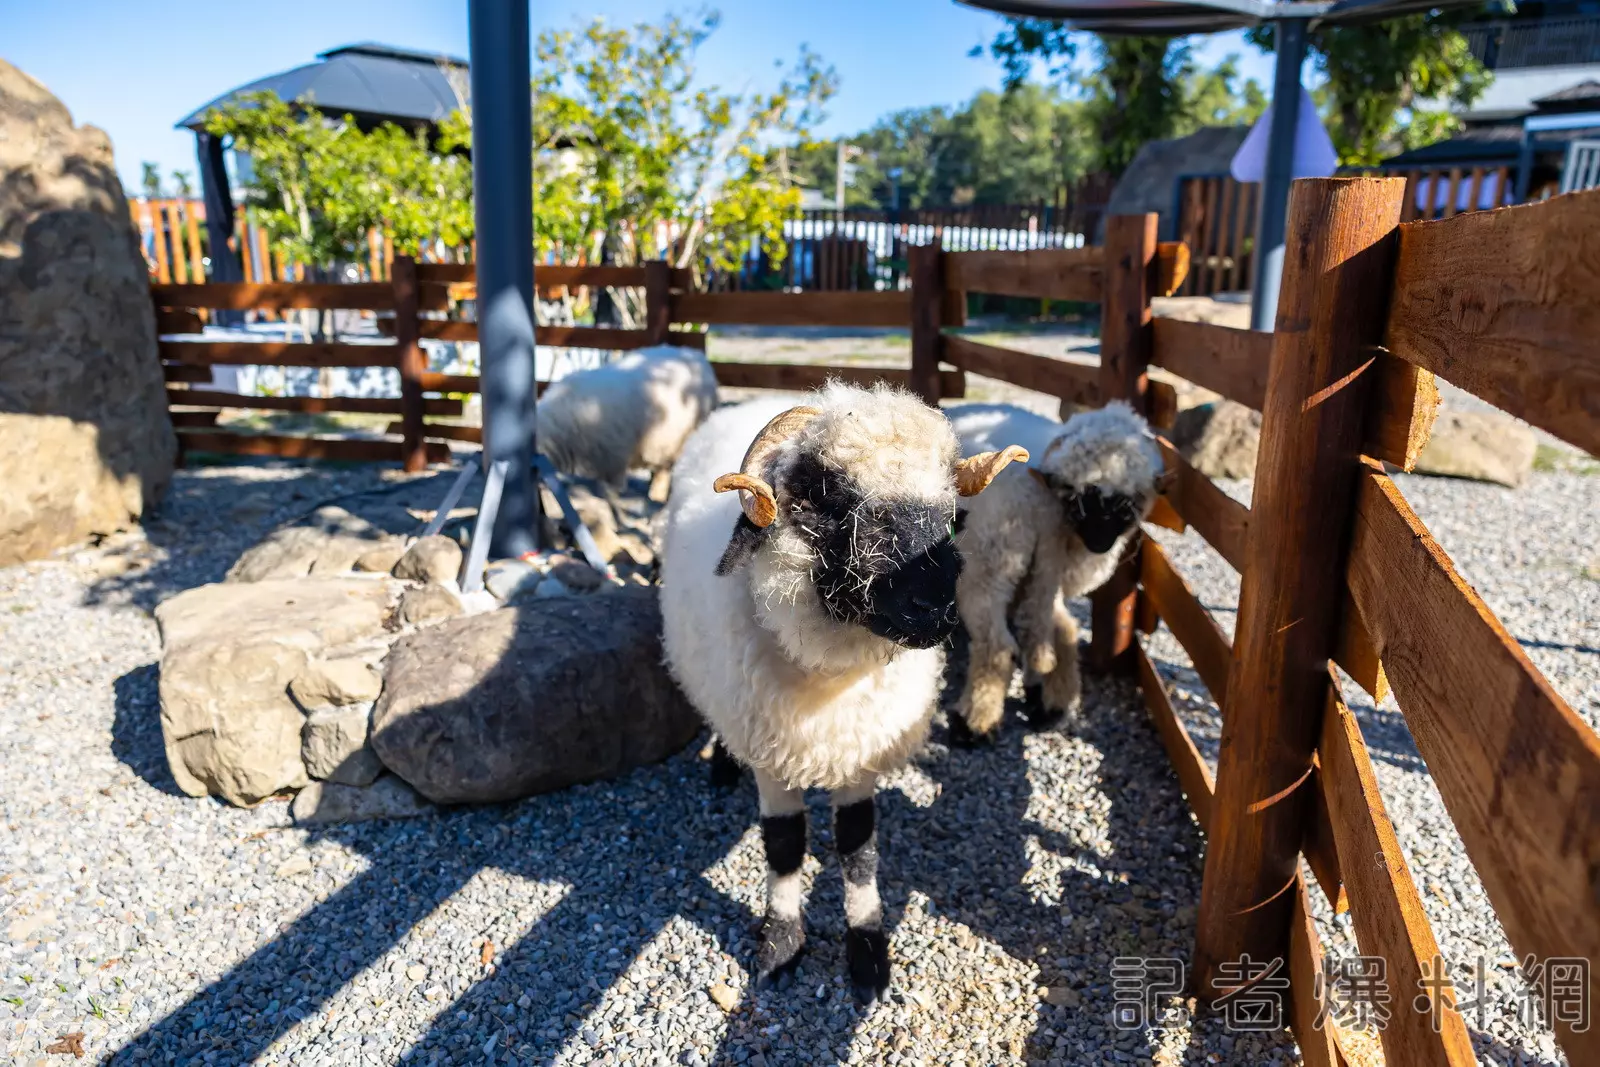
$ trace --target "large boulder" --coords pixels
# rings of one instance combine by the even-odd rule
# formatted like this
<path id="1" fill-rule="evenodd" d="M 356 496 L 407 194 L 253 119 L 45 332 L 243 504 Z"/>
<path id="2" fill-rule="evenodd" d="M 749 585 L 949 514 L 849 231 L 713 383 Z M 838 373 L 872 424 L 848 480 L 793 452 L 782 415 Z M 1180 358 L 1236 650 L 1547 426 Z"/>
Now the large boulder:
<path id="1" fill-rule="evenodd" d="M 385 578 L 325 578 L 214 584 L 189 590 L 162 603 L 155 611 L 163 646 L 160 680 L 161 722 L 168 760 L 179 788 L 193 796 L 216 794 L 234 804 L 245 805 L 308 781 L 301 755 L 305 714 L 291 696 L 291 688 L 304 692 L 326 685 L 328 653 L 342 650 L 350 655 L 381 641 L 400 586 Z"/>
<path id="2" fill-rule="evenodd" d="M 358 561 L 371 558 L 376 548 L 388 553 L 405 545 L 403 539 L 340 507 L 323 506 L 296 524 L 279 528 L 242 554 L 226 574 L 228 582 L 246 582 L 337 574 L 355 569 Z"/>
<path id="3" fill-rule="evenodd" d="M 1206 476 L 1214 478 L 1250 478 L 1254 475 L 1261 433 L 1262 417 L 1260 413 L 1234 401 L 1222 400 L 1185 409 L 1179 412 L 1171 432 L 1172 443 L 1189 463 Z"/>
<path id="4" fill-rule="evenodd" d="M 663 666 L 660 639 L 661 622 L 654 588 L 636 587 L 588 596 L 533 600 L 501 610 L 449 620 L 401 639 L 389 653 L 383 693 L 374 712 L 372 743 L 383 763 L 431 800 L 442 803 L 505 801 L 611 776 L 670 755 L 695 737 L 700 721 Z"/>
<path id="5" fill-rule="evenodd" d="M 176 456 L 176 439 L 169 419 L 146 268 L 106 134 L 92 126 L 76 127 L 68 110 L 38 82 L 0 59 L 0 490 L 0 566 L 42 556 L 93 534 L 126 529 L 154 505 L 170 479 Z"/>
<path id="6" fill-rule="evenodd" d="M 1439 413 L 1430 438 L 1415 464 L 1415 473 L 1449 476 L 1497 483 L 1515 488 L 1520 485 L 1532 469 L 1538 442 L 1533 430 L 1509 416 L 1490 412 L 1447 412 Z"/>

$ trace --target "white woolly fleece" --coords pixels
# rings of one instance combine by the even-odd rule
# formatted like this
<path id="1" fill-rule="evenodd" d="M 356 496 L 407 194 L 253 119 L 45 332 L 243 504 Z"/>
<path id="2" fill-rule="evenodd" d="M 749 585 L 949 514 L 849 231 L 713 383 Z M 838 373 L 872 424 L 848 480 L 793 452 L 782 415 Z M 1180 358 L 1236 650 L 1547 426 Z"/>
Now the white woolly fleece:
<path id="1" fill-rule="evenodd" d="M 1112 401 L 1100 409 L 1078 413 L 1063 424 L 1060 432 L 1033 465 L 1082 491 L 1092 486 L 1148 504 L 1153 502 L 1155 480 L 1164 471 L 1165 460 L 1145 420 L 1127 402 Z"/>
<path id="2" fill-rule="evenodd" d="M 675 462 L 689 435 L 716 406 L 717 379 L 703 352 L 685 347 L 662 345 L 637 350 L 599 367 L 574 373 L 552 383 L 538 403 L 538 447 L 559 470 L 620 487 L 631 469 L 665 470 Z"/>
<path id="3" fill-rule="evenodd" d="M 795 788 L 844 789 L 901 766 L 925 739 L 944 667 L 941 649 L 910 650 L 828 616 L 809 578 L 810 561 L 803 540 L 779 520 L 750 564 L 724 577 L 713 573 L 741 514 L 736 493 L 715 494 L 710 486 L 718 476 L 738 470 L 749 442 L 774 415 L 798 403 L 818 407 L 823 412 L 777 454 L 775 468 L 781 496 L 782 471 L 801 447 L 813 451 L 876 499 L 933 502 L 954 510 L 955 437 L 944 417 L 908 393 L 881 387 L 870 391 L 834 383 L 801 399 L 765 399 L 717 412 L 691 437 L 674 469 L 673 492 L 664 523 L 661 597 L 666 661 L 681 687 L 737 758 Z"/>

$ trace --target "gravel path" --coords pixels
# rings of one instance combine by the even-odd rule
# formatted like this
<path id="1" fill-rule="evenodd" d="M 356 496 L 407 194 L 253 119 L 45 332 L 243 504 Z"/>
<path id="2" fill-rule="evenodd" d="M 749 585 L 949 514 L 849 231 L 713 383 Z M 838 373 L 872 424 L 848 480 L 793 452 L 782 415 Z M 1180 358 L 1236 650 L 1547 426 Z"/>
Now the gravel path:
<path id="1" fill-rule="evenodd" d="M 372 468 L 292 470 L 265 465 L 183 471 L 150 532 L 0 573 L 0 1063 L 58 1063 L 44 1048 L 80 1030 L 88 1058 L 126 1062 L 665 1064 L 1298 1063 L 1286 1035 L 1227 1034 L 1215 1018 L 1128 1033 L 1111 1028 L 1111 958 L 1121 955 L 1188 957 L 1199 887 L 1201 840 L 1130 685 L 1088 678 L 1083 720 L 1066 735 L 1027 735 L 1011 720 L 994 750 L 947 752 L 939 741 L 881 794 L 884 891 L 897 970 L 893 999 L 867 1013 L 853 1005 L 843 981 L 841 889 L 821 805 L 813 808 L 809 955 L 786 989 L 752 992 L 745 972 L 764 876 L 752 788 L 717 794 L 695 749 L 625 779 L 502 807 L 456 810 L 420 820 L 308 831 L 291 828 L 282 800 L 244 811 L 178 795 L 164 764 L 157 715 L 157 635 L 148 611 L 165 594 L 218 578 L 239 552 L 268 530 L 332 497 L 396 484 L 398 477 Z M 1594 549 L 1597 478 L 1541 473 L 1519 492 L 1461 482 L 1404 479 L 1404 487 L 1466 573 L 1583 716 L 1600 720 L 1597 582 L 1578 576 Z M 1395 709 L 1359 708 L 1384 790 L 1447 956 L 1510 955 Z M 1184 572 L 1229 627 L 1238 580 L 1197 538 L 1162 535 Z M 1476 1041 L 1488 1063 L 1558 1063 L 1548 1039 L 1498 1010 Z M 1183 703 L 1204 749 L 1214 753 L 1215 719 L 1180 650 L 1162 633 L 1152 646 L 1165 671 L 1194 698 Z M 1329 942 L 1348 945 L 1347 923 L 1321 916 Z M 1491 988 L 1514 994 L 1515 976 L 1496 966 Z"/>

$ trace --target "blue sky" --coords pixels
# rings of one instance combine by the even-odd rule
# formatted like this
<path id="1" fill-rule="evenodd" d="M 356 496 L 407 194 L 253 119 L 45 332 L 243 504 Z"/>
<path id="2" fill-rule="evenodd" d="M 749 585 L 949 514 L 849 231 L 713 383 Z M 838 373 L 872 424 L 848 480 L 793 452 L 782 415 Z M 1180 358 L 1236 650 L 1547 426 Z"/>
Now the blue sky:
<path id="1" fill-rule="evenodd" d="M 77 122 L 98 125 L 111 135 L 124 184 L 137 188 L 141 160 L 157 161 L 164 172 L 195 169 L 193 138 L 172 125 L 200 104 L 239 84 L 313 60 L 317 52 L 364 39 L 464 56 L 468 53 L 466 0 L 278 0 L 266 5 L 193 0 L 77 0 L 71 4 L 0 0 L 0 56 L 41 81 L 71 109 Z M 968 57 L 971 47 L 988 43 L 1001 23 L 997 17 L 941 0 L 722 0 L 722 25 L 699 53 L 701 79 L 731 89 L 770 86 L 775 62 L 790 60 L 804 41 L 836 67 L 842 83 L 822 133 L 836 135 L 861 129 L 886 112 L 912 106 L 959 103 L 980 89 L 999 87 L 1002 72 L 991 59 Z M 656 19 L 669 10 L 696 10 L 700 5 L 660 0 L 534 0 L 534 27 L 568 27 L 597 16 L 617 24 Z M 1245 73 L 1270 83 L 1270 60 L 1231 33 L 1197 42 L 1200 61 L 1211 65 L 1231 51 L 1240 53 Z"/>

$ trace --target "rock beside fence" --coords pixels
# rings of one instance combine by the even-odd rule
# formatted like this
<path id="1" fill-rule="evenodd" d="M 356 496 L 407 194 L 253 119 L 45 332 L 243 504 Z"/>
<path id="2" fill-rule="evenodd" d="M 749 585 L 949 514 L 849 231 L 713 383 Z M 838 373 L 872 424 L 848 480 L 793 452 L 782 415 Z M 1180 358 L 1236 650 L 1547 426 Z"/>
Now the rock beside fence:
<path id="1" fill-rule="evenodd" d="M 1250 478 L 1254 475 L 1260 439 L 1262 420 L 1260 413 L 1234 401 L 1223 400 L 1189 408 L 1179 412 L 1171 434 L 1173 444 L 1188 462 L 1201 473 L 1213 478 Z"/>
<path id="2" fill-rule="evenodd" d="M 155 609 L 163 644 L 160 684 L 161 722 L 168 761 L 179 788 L 193 796 L 216 794 L 237 805 L 248 805 L 283 790 L 303 787 L 309 780 L 301 757 L 306 714 L 291 695 L 292 685 L 308 692 L 326 690 L 329 679 L 320 662 L 330 651 L 381 640 L 400 589 L 388 579 L 306 578 L 206 585 L 177 595 Z"/>
<path id="3" fill-rule="evenodd" d="M 1513 487 L 1520 486 L 1532 469 L 1538 442 L 1534 430 L 1509 416 L 1491 412 L 1441 412 L 1435 423 L 1432 435 L 1415 464 L 1416 473 L 1456 477 L 1491 482 Z"/>
<path id="4" fill-rule="evenodd" d="M 383 694 L 374 712 L 373 745 L 384 764 L 430 799 L 442 803 L 506 801 L 615 775 L 673 754 L 697 734 L 700 721 L 662 665 L 659 610 L 654 588 L 631 587 L 591 595 L 528 600 L 518 606 L 442 622 L 397 641 L 388 660 Z"/>

